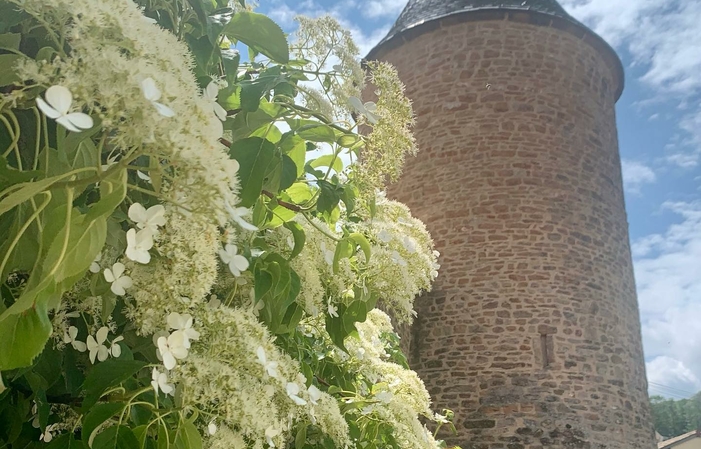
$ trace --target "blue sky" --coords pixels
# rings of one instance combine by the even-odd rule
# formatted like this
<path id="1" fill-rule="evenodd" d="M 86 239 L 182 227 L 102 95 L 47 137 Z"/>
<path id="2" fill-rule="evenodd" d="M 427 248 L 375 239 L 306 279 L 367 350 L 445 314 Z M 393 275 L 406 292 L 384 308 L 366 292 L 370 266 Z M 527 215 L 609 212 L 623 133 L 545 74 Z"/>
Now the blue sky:
<path id="1" fill-rule="evenodd" d="M 626 90 L 617 105 L 618 126 L 631 239 L 634 258 L 650 392 L 671 397 L 687 397 L 701 389 L 701 24 L 701 0 L 561 0 L 561 4 L 575 17 L 595 30 L 617 50 L 626 69 Z M 298 14 L 314 16 L 330 14 L 351 30 L 364 55 L 384 36 L 407 0 L 260 0 L 259 11 L 269 14 L 288 32 L 294 29 L 293 17 Z"/>

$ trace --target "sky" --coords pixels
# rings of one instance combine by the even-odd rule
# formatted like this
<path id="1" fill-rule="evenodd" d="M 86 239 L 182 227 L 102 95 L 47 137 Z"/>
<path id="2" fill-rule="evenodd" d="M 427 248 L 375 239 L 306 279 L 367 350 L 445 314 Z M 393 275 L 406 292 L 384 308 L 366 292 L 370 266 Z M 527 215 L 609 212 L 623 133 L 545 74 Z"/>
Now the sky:
<path id="1" fill-rule="evenodd" d="M 560 0 L 567 11 L 603 37 L 617 50 L 626 70 L 626 89 L 616 105 L 626 200 L 641 316 L 644 348 L 650 393 L 675 398 L 688 397 L 701 389 L 701 24 L 701 0 Z M 405 0 L 260 0 L 258 10 L 269 15 L 287 31 L 295 29 L 293 18 L 299 14 L 311 16 L 332 15 L 350 30 L 364 55 L 385 35 L 405 4 Z"/>

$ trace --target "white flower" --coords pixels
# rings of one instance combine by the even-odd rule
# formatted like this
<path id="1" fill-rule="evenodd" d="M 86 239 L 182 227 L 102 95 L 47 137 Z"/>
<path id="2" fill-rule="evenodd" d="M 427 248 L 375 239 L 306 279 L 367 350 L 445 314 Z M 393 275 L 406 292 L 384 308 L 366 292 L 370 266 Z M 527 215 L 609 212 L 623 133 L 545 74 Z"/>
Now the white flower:
<path id="1" fill-rule="evenodd" d="M 434 418 L 435 421 L 442 424 L 448 424 L 449 422 L 449 421 L 446 416 L 439 414 L 440 413 L 435 413 Z"/>
<path id="2" fill-rule="evenodd" d="M 329 316 L 337 318 L 339 317 L 337 307 L 330 303 L 329 302 L 327 309 Z"/>
<path id="3" fill-rule="evenodd" d="M 234 276 L 238 276 L 249 267 L 249 261 L 243 256 L 237 254 L 238 250 L 237 246 L 233 244 L 227 244 L 224 249 L 219 249 L 219 255 L 222 261 L 227 264 L 231 272 Z"/>
<path id="4" fill-rule="evenodd" d="M 321 398 L 322 394 L 321 390 L 320 390 L 313 384 L 308 387 L 308 396 L 309 394 L 310 401 L 313 405 L 317 405 L 318 400 Z"/>
<path id="5" fill-rule="evenodd" d="M 273 438 L 279 434 L 280 432 L 279 430 L 274 428 L 271 426 L 266 429 L 265 434 L 266 440 L 268 444 L 271 448 L 275 448 L 276 447 L 274 443 Z"/>
<path id="6" fill-rule="evenodd" d="M 165 367 L 168 371 L 172 369 L 177 365 L 176 359 L 185 359 L 188 354 L 189 342 L 184 333 L 180 331 L 176 331 L 171 334 L 167 338 L 163 336 L 158 338 L 157 342 L 158 350 L 157 352 L 162 359 Z"/>
<path id="7" fill-rule="evenodd" d="M 89 351 L 89 356 L 91 363 L 95 364 L 95 358 L 102 362 L 108 358 L 109 354 L 108 348 L 103 344 L 106 340 L 109 329 L 103 325 L 96 333 L 96 337 L 89 335 L 87 338 L 87 348 Z"/>
<path id="8" fill-rule="evenodd" d="M 300 389 L 298 384 L 290 382 L 286 383 L 286 391 L 288 396 L 298 405 L 306 405 L 307 401 L 299 397 Z"/>
<path id="9" fill-rule="evenodd" d="M 152 371 L 152 379 L 151 384 L 154 389 L 157 395 L 160 389 L 165 395 L 171 394 L 174 390 L 174 386 L 168 383 L 168 377 L 166 373 L 161 373 L 158 369 L 154 367 Z"/>
<path id="10" fill-rule="evenodd" d="M 207 430 L 209 435 L 215 435 L 215 434 L 217 431 L 217 426 L 215 422 L 213 421 L 211 421 L 208 425 Z"/>
<path id="11" fill-rule="evenodd" d="M 46 427 L 44 432 L 40 435 L 40 441 L 42 441 L 46 443 L 48 443 L 53 439 L 53 435 L 52 432 L 54 432 L 57 426 L 57 424 L 51 424 Z"/>
<path id="12" fill-rule="evenodd" d="M 103 253 L 99 252 L 91 264 L 89 268 L 89 271 L 93 273 L 99 273 L 100 271 L 100 267 L 99 263 L 101 259 Z"/>
<path id="13" fill-rule="evenodd" d="M 386 230 L 382 229 L 377 235 L 377 238 L 381 241 L 385 243 L 389 243 L 392 239 L 392 235 Z"/>
<path id="14" fill-rule="evenodd" d="M 416 243 L 414 239 L 408 236 L 405 236 L 403 240 L 403 245 L 407 251 L 411 254 L 415 253 L 416 251 Z"/>
<path id="15" fill-rule="evenodd" d="M 209 299 L 207 306 L 210 309 L 215 309 L 220 307 L 222 303 L 221 301 L 216 295 L 212 294 Z"/>
<path id="16" fill-rule="evenodd" d="M 87 347 L 85 343 L 81 341 L 76 340 L 78 333 L 78 329 L 74 326 L 70 326 L 68 330 L 64 335 L 63 339 L 64 343 L 72 345 L 74 349 L 80 352 L 85 352 Z"/>
<path id="17" fill-rule="evenodd" d="M 277 361 L 268 361 L 263 347 L 259 346 L 256 352 L 259 362 L 270 377 L 277 378 L 279 375 L 277 371 L 278 363 Z"/>
<path id="18" fill-rule="evenodd" d="M 113 357 L 118 358 L 121 354 L 121 346 L 117 344 L 119 342 L 124 340 L 124 336 L 116 336 L 112 341 L 110 345 L 109 351 Z"/>
<path id="19" fill-rule="evenodd" d="M 153 246 L 153 236 L 149 231 L 145 229 L 138 232 L 133 228 L 128 230 L 126 234 L 127 240 L 127 248 L 125 252 L 126 256 L 131 260 L 144 264 L 149 263 L 151 258 L 149 251 Z"/>
<path id="20" fill-rule="evenodd" d="M 139 170 L 136 170 L 137 177 L 145 181 L 145 182 L 152 183 L 151 177 L 147 174 Z"/>
<path id="21" fill-rule="evenodd" d="M 207 101 L 211 103 L 213 111 L 216 115 L 221 121 L 225 121 L 227 117 L 227 113 L 225 109 L 217 102 L 217 98 L 219 90 L 219 88 L 216 82 L 212 80 L 208 85 L 204 91 L 204 97 Z"/>
<path id="22" fill-rule="evenodd" d="M 113 265 L 111 269 L 108 268 L 104 270 L 104 279 L 111 284 L 110 289 L 116 296 L 122 296 L 126 293 L 125 289 L 132 287 L 133 283 L 132 279 L 128 276 L 123 276 L 125 269 L 124 264 L 118 262 Z"/>
<path id="23" fill-rule="evenodd" d="M 368 122 L 372 124 L 377 124 L 378 120 L 378 116 L 376 114 L 376 104 L 373 102 L 367 102 L 363 104 L 359 98 L 350 96 L 347 102 L 359 113 L 363 115 L 367 118 Z"/>
<path id="24" fill-rule="evenodd" d="M 406 261 L 395 249 L 391 254 L 391 258 L 393 262 L 401 266 L 407 266 L 407 262 Z"/>
<path id="25" fill-rule="evenodd" d="M 393 394 L 389 391 L 383 390 L 375 395 L 375 398 L 379 401 L 383 403 L 388 404 L 391 400 L 393 398 Z"/>
<path id="26" fill-rule="evenodd" d="M 146 99 L 152 103 L 157 110 L 159 114 L 165 117 L 172 117 L 176 114 L 172 109 L 167 106 L 157 101 L 161 99 L 161 92 L 156 85 L 155 81 L 151 77 L 144 79 L 141 83 L 141 89 L 143 94 Z"/>
<path id="27" fill-rule="evenodd" d="M 198 340 L 200 335 L 199 332 L 192 328 L 193 321 L 193 317 L 189 314 L 183 314 L 183 315 L 173 312 L 168 315 L 167 319 L 167 323 L 170 328 L 184 333 L 188 340 Z"/>
<path id="28" fill-rule="evenodd" d="M 250 211 L 247 207 L 238 207 L 234 208 L 227 202 L 225 202 L 225 208 L 231 217 L 239 226 L 245 230 L 252 231 L 256 231 L 259 229 L 257 227 L 247 222 L 243 218 L 243 216 L 247 216 Z"/>
<path id="29" fill-rule="evenodd" d="M 39 109 L 48 117 L 56 120 L 56 122 L 72 132 L 79 132 L 93 127 L 93 119 L 87 114 L 80 112 L 69 113 L 72 102 L 72 94 L 68 89 L 62 86 L 56 85 L 48 88 L 45 94 L 46 101 L 39 97 L 36 100 Z"/>
<path id="30" fill-rule="evenodd" d="M 326 249 L 326 243 L 322 241 L 321 245 L 321 250 L 328 265 L 333 265 L 334 255 L 334 251 Z"/>
<path id="31" fill-rule="evenodd" d="M 128 215 L 131 220 L 136 223 L 136 228 L 144 230 L 149 230 L 152 236 L 158 235 L 158 226 L 164 226 L 166 222 L 165 215 L 165 208 L 161 205 L 154 205 L 147 210 L 139 203 L 133 203 L 128 210 Z"/>

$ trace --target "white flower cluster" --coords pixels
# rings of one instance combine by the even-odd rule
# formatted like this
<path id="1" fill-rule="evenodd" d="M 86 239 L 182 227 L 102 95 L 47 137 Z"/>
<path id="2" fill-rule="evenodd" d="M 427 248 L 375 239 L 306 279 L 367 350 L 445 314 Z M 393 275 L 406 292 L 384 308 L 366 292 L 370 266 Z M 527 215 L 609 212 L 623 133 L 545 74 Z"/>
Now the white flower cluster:
<path id="1" fill-rule="evenodd" d="M 394 430 L 393 434 L 400 447 L 422 449 L 439 447 L 437 443 L 428 429 L 419 421 L 418 415 L 433 420 L 435 416 L 430 407 L 430 398 L 423 383 L 416 373 L 388 360 L 382 335 L 393 332 L 389 316 L 380 310 L 376 309 L 368 313 L 367 321 L 357 324 L 358 338 L 348 337 L 345 342 L 348 349 L 355 357 L 350 358 L 335 350 L 335 358 L 345 364 L 351 372 L 357 372 L 372 385 L 371 390 L 360 384 L 358 390 L 366 395 L 361 400 L 371 400 L 371 404 L 359 410 L 357 414 L 392 425 Z"/>
<path id="2" fill-rule="evenodd" d="M 222 429 L 238 429 L 237 435 L 250 446 L 261 448 L 266 444 L 270 447 L 283 447 L 290 437 L 293 425 L 300 420 L 316 422 L 323 431 L 335 440 L 339 448 L 349 443 L 347 425 L 334 398 L 322 392 L 312 384 L 307 387 L 307 379 L 300 373 L 299 364 L 272 344 L 266 327 L 258 321 L 252 311 L 225 307 L 214 309 L 204 306 L 197 309 L 195 315 L 202 318 L 200 341 L 190 351 L 186 363 L 180 364 L 173 370 L 173 379 L 182 385 L 182 400 L 185 405 L 191 404 L 208 413 L 218 417 Z"/>
<path id="3" fill-rule="evenodd" d="M 191 210 L 200 209 L 216 217 L 221 224 L 230 221 L 225 204 L 238 204 L 238 163 L 230 158 L 219 142 L 222 132 L 221 119 L 227 115 L 215 101 L 218 88 L 216 83 L 201 93 L 196 83 L 186 45 L 171 33 L 147 21 L 135 3 L 115 0 L 95 2 L 91 0 L 11 0 L 24 10 L 45 23 L 65 23 L 71 54 L 47 62 L 27 58 L 17 67 L 21 78 L 49 87 L 44 98 L 37 98 L 38 106 L 44 113 L 70 131 L 77 131 L 93 127 L 92 116 L 99 118 L 102 131 L 109 136 L 112 149 L 111 163 L 134 154 L 145 154 L 169 165 L 176 173 L 171 190 L 174 200 Z M 149 242 L 135 231 L 130 237 L 131 244 L 143 258 Z"/>
<path id="4" fill-rule="evenodd" d="M 411 321 L 414 312 L 413 305 L 414 299 L 424 291 L 430 291 L 432 283 L 438 273 L 439 266 L 437 262 L 439 254 L 434 248 L 433 242 L 423 223 L 412 216 L 409 210 L 404 204 L 389 200 L 379 194 L 376 199 L 376 214 L 373 221 L 350 225 L 364 234 L 373 242 L 371 259 L 364 274 L 366 285 L 380 293 L 380 298 L 385 306 L 389 308 L 400 322 Z"/>

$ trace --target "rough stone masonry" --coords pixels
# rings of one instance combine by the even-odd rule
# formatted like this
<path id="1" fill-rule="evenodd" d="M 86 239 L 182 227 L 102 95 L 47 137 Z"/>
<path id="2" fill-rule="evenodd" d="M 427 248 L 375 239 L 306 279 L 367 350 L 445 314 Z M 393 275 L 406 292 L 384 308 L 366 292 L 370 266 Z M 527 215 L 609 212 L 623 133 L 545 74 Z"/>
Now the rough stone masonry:
<path id="1" fill-rule="evenodd" d="M 388 37 L 370 52 L 369 58 L 389 61 L 397 68 L 416 110 L 419 156 L 410 160 L 399 183 L 389 188 L 389 195 L 411 206 L 412 212 L 426 223 L 441 253 L 442 268 L 432 293 L 417 299 L 418 315 L 407 342 L 411 364 L 425 382 L 438 407 L 454 409 L 458 436 L 443 435 L 465 449 L 538 449 L 557 448 L 622 449 L 655 447 L 649 408 L 638 311 L 623 194 L 614 107 L 624 85 L 620 59 L 599 37 L 564 13 L 555 0 L 509 2 L 414 0 L 409 4 Z"/>

